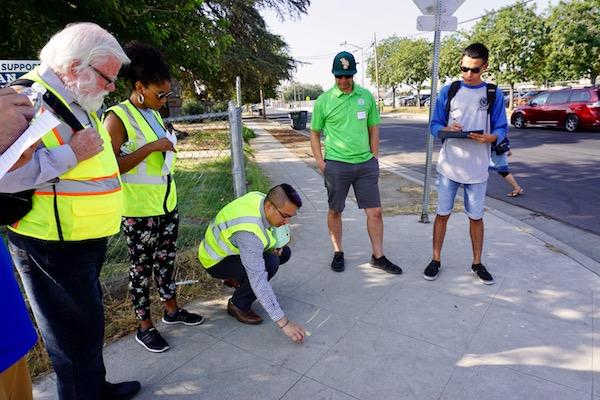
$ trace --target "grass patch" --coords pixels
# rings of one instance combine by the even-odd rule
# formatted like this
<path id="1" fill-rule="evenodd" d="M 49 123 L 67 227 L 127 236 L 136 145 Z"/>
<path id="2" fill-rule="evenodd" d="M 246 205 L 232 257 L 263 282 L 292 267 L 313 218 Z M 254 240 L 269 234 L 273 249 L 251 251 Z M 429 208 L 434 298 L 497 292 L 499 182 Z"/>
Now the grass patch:
<path id="1" fill-rule="evenodd" d="M 207 225 L 222 207 L 235 198 L 229 153 L 229 133 L 221 129 L 188 130 L 189 134 L 178 146 L 179 155 L 175 177 L 177 188 L 180 219 L 175 276 L 177 282 L 190 280 L 199 282 L 188 285 L 177 286 L 177 296 L 179 304 L 183 305 L 193 300 L 208 300 L 224 296 L 229 290 L 222 285 L 221 281 L 210 277 L 197 259 L 197 250 Z M 118 294 L 112 295 L 105 291 L 104 301 L 105 311 L 105 343 L 110 343 L 136 330 L 138 323 L 136 319 L 126 290 L 121 290 Z M 113 280 L 127 282 L 129 264 L 125 239 L 119 234 L 110 239 L 107 260 L 102 270 L 101 281 L 105 282 Z M 254 161 L 250 145 L 244 144 L 245 168 L 248 190 L 267 192 L 270 184 L 268 179 Z M 49 372 L 51 368 L 50 361 L 41 340 L 28 355 L 29 368 L 33 377 Z M 151 314 L 156 322 L 162 315 L 162 306 L 153 282 L 150 289 L 151 299 Z M 245 141 L 256 135 L 248 127 L 245 133 Z"/>

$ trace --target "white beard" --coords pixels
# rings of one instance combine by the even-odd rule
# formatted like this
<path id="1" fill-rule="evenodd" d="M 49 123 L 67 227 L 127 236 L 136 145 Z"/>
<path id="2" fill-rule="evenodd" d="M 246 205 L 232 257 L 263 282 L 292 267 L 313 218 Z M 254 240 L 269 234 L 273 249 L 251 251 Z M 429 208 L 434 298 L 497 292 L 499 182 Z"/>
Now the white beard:
<path id="1" fill-rule="evenodd" d="M 73 94 L 76 102 L 87 112 L 92 113 L 98 111 L 101 107 L 105 98 L 110 92 L 105 90 L 92 94 L 94 95 L 88 93 L 94 91 L 95 81 L 91 80 L 89 82 L 77 80 L 75 81 L 70 81 L 64 82 L 66 89 Z"/>

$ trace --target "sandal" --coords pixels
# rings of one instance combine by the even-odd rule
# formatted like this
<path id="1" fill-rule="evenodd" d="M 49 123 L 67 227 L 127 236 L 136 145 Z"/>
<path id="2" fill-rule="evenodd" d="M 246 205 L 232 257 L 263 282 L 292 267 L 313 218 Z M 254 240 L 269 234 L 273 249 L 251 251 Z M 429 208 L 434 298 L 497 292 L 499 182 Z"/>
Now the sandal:
<path id="1" fill-rule="evenodd" d="M 519 188 L 514 190 L 506 195 L 508 197 L 517 197 L 523 194 L 524 192 L 524 190 L 523 189 L 519 187 Z"/>

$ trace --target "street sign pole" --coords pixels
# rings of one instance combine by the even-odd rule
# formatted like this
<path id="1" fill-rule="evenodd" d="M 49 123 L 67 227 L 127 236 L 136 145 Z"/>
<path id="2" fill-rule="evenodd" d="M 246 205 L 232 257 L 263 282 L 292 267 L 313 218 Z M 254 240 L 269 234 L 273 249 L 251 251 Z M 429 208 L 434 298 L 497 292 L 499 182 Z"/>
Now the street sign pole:
<path id="1" fill-rule="evenodd" d="M 440 26 L 442 14 L 442 0 L 436 0 L 435 22 L 434 41 L 434 49 L 432 71 L 431 90 L 429 114 L 429 123 L 431 123 L 433 113 L 437 98 L 437 90 L 439 74 L 439 56 L 441 44 L 441 35 Z M 432 168 L 433 138 L 428 128 L 426 142 L 426 168 L 423 192 L 423 197 L 422 210 L 420 220 L 421 223 L 429 223 L 429 217 L 428 213 L 430 200 L 430 192 Z"/>

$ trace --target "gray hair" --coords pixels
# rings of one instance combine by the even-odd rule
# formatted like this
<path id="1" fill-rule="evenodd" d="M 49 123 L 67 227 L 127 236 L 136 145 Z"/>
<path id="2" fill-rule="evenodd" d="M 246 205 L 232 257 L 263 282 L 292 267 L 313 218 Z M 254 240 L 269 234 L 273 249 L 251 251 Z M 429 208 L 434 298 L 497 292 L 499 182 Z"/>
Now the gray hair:
<path id="1" fill-rule="evenodd" d="M 116 58 L 123 64 L 127 64 L 131 62 L 114 36 L 96 24 L 87 22 L 70 24 L 50 38 L 47 44 L 41 49 L 39 57 L 41 61 L 50 67 L 53 71 L 64 74 L 67 73 L 68 69 L 72 62 L 77 60 L 81 62 L 81 68 L 100 63 L 104 59 L 111 56 Z"/>

